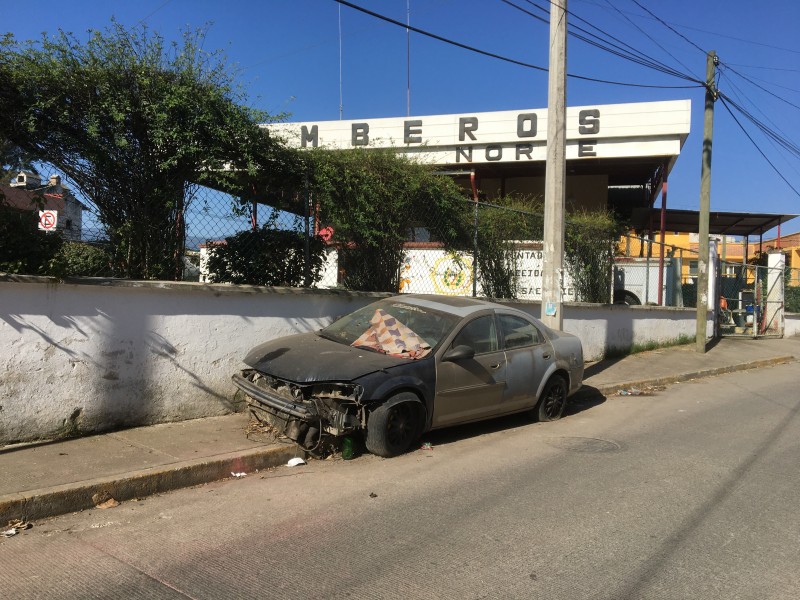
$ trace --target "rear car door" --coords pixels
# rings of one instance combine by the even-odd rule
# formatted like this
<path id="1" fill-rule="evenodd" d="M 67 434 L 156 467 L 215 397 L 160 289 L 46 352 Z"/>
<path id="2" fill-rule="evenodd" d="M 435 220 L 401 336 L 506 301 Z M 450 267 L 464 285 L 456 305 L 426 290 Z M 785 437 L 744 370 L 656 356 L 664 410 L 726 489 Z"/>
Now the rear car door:
<path id="1" fill-rule="evenodd" d="M 533 407 L 537 400 L 536 394 L 542 380 L 555 360 L 555 355 L 549 342 L 533 322 L 519 315 L 507 313 L 498 313 L 497 317 L 507 361 L 506 374 L 506 385 L 502 402 L 502 412 L 512 412 Z"/>
<path id="2" fill-rule="evenodd" d="M 437 365 L 437 386 L 434 406 L 432 427 L 439 427 L 486 418 L 501 413 L 506 379 L 506 361 L 505 354 L 500 347 L 497 325 L 494 314 L 485 314 L 470 321 L 456 334 L 449 348 L 465 345 L 473 349 L 475 353 L 473 358 L 442 362 Z"/>

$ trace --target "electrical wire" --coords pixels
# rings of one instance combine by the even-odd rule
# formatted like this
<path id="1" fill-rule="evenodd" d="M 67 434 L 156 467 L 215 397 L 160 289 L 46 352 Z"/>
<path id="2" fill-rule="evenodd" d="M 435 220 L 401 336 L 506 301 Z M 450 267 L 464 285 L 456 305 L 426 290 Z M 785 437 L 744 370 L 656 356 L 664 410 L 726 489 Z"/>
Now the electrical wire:
<path id="1" fill-rule="evenodd" d="M 645 54 L 616 37 L 600 29 L 578 15 L 567 10 L 567 14 L 577 20 L 585 23 L 600 33 L 598 35 L 571 22 L 568 27 L 568 35 L 607 52 L 640 65 L 656 70 L 675 77 L 685 79 L 701 84 L 700 80 L 671 68 Z M 509 0 L 499 0 L 502 2 L 544 23 L 548 23 L 549 21 L 531 12 Z M 542 6 L 530 0 L 524 1 L 549 15 L 549 11 Z M 613 42 L 609 41 L 600 36 L 609 37 Z"/>
<path id="2" fill-rule="evenodd" d="M 759 84 L 749 77 L 744 75 L 731 67 L 730 65 L 727 65 L 728 69 L 732 72 L 751 84 L 760 89 L 766 93 L 796 109 L 800 110 L 800 105 L 795 104 L 778 95 Z"/>
<path id="3" fill-rule="evenodd" d="M 790 153 L 800 158 L 800 147 L 789 139 L 789 138 L 779 134 L 765 125 L 744 107 L 737 103 L 729 96 L 720 92 L 718 97 L 724 97 L 730 105 L 735 108 L 768 137 L 774 140 Z"/>
<path id="4" fill-rule="evenodd" d="M 765 70 L 770 70 L 787 72 L 791 72 L 800 73 L 800 69 L 795 69 L 775 67 L 768 67 L 756 65 L 747 65 L 739 63 L 730 63 L 729 61 L 728 65 L 743 68 L 747 68 Z"/>
<path id="5" fill-rule="evenodd" d="M 800 196 L 800 192 L 781 173 L 769 159 L 750 135 L 728 105 L 731 99 L 721 94 L 719 98 L 723 105 L 739 127 L 756 149 L 775 172 L 799 198 Z"/>
<path id="6" fill-rule="evenodd" d="M 773 87 L 792 92 L 800 93 L 800 89 L 790 87 L 781 85 L 767 80 L 751 76 L 751 79 L 769 85 Z M 728 66 L 732 63 L 727 63 Z"/>
<path id="7" fill-rule="evenodd" d="M 373 17 L 425 36 L 482 55 L 520 66 L 543 72 L 548 72 L 548 68 L 528 63 L 476 48 L 444 37 L 401 22 L 354 4 L 345 0 L 333 0 L 338 3 Z M 567 77 L 580 80 L 630 87 L 668 89 L 681 89 L 697 87 L 697 85 L 691 86 L 680 86 L 650 85 L 615 81 L 595 78 L 567 73 Z"/>
<path id="8" fill-rule="evenodd" d="M 691 69 L 688 67 L 663 46 L 659 43 L 655 37 L 650 37 L 651 41 L 657 45 L 657 46 L 685 69 L 691 72 Z M 612 10 L 616 11 L 640 32 L 645 35 L 648 34 L 641 28 L 631 19 L 626 16 L 616 7 L 609 1 L 611 0 L 606 0 L 606 2 Z"/>
<path id="9" fill-rule="evenodd" d="M 791 53 L 800 54 L 800 50 L 777 46 L 776 45 L 758 42 L 735 36 L 724 34 L 717 31 L 713 31 L 682 24 L 671 23 L 664 20 L 663 24 L 683 29 L 732 40 L 739 42 L 768 48 Z M 590 0 L 578 0 L 584 3 L 602 8 L 603 6 L 598 2 Z M 627 11 L 622 11 L 634 16 L 642 18 L 647 18 L 653 20 L 659 20 L 654 17 L 644 17 L 640 14 Z"/>
<path id="10" fill-rule="evenodd" d="M 707 54 L 707 51 L 700 47 L 687 37 L 685 36 L 644 6 L 637 0 L 630 0 L 634 3 L 664 26 L 677 35 L 704 54 Z"/>
<path id="11" fill-rule="evenodd" d="M 144 24 L 144 22 L 171 2 L 173 0 L 167 0 L 164 2 L 154 10 L 137 22 L 140 24 Z"/>
<path id="12" fill-rule="evenodd" d="M 720 82 L 724 76 L 728 87 L 734 91 L 738 100 L 742 104 L 746 102 L 756 111 L 760 113 L 764 119 L 772 125 L 776 130 L 780 131 L 779 126 L 771 120 L 769 116 L 762 111 L 755 102 L 753 102 L 728 74 L 729 73 L 728 69 L 721 65 L 720 68 Z M 719 87 L 722 87 L 720 83 Z M 783 135 L 786 135 L 782 132 Z"/>
<path id="13" fill-rule="evenodd" d="M 765 120 L 771 124 L 779 133 L 785 137 L 787 137 L 785 133 L 779 130 L 779 126 L 770 119 L 768 115 L 763 112 L 755 103 L 750 100 L 731 78 L 726 76 L 726 80 L 732 90 L 737 94 L 737 98 L 740 103 L 747 102 L 757 111 L 763 116 Z M 781 153 L 777 143 L 772 138 L 768 137 L 766 139 L 781 156 L 785 161 L 787 166 L 800 176 L 800 171 L 790 162 Z M 721 77 L 725 75 L 725 71 L 721 69 Z"/>

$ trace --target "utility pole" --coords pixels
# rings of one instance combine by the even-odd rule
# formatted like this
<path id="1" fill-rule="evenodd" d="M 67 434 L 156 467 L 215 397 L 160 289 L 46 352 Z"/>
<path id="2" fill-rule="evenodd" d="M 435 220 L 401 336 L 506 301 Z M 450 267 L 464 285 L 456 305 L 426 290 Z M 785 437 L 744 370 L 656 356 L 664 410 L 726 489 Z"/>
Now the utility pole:
<path id="1" fill-rule="evenodd" d="M 563 321 L 562 302 L 564 242 L 565 179 L 566 175 L 566 55 L 567 25 L 566 19 L 567 0 L 551 0 L 550 11 L 550 41 L 549 64 L 547 146 L 545 185 L 544 237 L 542 296 L 541 318 L 546 326 L 556 329 L 562 329 Z"/>
<path id="2" fill-rule="evenodd" d="M 699 225 L 699 245 L 696 314 L 696 350 L 700 353 L 706 353 L 706 338 L 708 303 L 709 265 L 709 243 L 710 193 L 713 129 L 714 104 L 717 98 L 717 90 L 715 84 L 716 67 L 720 63 L 715 51 L 710 51 L 707 56 L 706 85 L 704 123 L 704 134 L 702 156 Z"/>

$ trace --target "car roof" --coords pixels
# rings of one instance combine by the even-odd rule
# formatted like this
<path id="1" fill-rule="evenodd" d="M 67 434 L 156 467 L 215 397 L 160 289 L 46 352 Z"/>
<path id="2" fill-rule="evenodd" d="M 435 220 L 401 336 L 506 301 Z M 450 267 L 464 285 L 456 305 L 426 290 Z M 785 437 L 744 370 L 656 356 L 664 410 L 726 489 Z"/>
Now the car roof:
<path id="1" fill-rule="evenodd" d="M 469 297 L 455 296 L 414 294 L 403 294 L 390 299 L 410 304 L 456 315 L 463 317 L 479 311 L 488 309 L 509 308 L 503 305 L 480 299 Z"/>

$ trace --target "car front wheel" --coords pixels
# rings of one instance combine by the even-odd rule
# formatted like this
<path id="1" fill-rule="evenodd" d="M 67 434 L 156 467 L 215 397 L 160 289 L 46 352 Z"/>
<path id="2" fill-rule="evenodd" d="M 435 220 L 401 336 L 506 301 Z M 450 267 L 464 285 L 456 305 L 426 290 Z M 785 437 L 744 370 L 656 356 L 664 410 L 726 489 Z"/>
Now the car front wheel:
<path id="1" fill-rule="evenodd" d="M 414 394 L 406 392 L 394 396 L 374 410 L 368 418 L 365 445 L 371 453 L 384 457 L 393 457 L 408 451 L 421 433 L 421 404 Z"/>
<path id="2" fill-rule="evenodd" d="M 563 377 L 559 375 L 553 375 L 548 381 L 534 410 L 534 417 L 540 422 L 553 421 L 560 419 L 563 414 L 566 405 L 567 391 L 567 384 Z"/>

